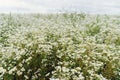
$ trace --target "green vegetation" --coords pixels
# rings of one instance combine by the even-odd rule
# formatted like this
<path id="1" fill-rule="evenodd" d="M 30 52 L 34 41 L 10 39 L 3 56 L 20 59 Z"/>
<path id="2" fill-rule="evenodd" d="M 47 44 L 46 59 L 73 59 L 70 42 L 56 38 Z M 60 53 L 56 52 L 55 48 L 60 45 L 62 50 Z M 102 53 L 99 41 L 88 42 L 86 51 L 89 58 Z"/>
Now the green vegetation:
<path id="1" fill-rule="evenodd" d="M 69 13 L 65 13 L 61 14 L 1 14 L 0 17 L 0 79 L 7 80 L 47 80 L 51 79 L 66 80 L 120 80 L 120 25 L 119 27 L 120 21 L 119 16 L 94 15 L 85 14 Z"/>

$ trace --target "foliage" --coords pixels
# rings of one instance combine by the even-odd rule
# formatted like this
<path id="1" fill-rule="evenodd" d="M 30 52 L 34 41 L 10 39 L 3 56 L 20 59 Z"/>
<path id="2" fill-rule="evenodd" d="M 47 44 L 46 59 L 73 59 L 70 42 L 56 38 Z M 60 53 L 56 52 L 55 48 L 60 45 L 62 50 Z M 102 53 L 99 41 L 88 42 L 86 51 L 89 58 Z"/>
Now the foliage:
<path id="1" fill-rule="evenodd" d="M 60 79 L 67 80 L 110 80 L 108 79 L 115 80 L 120 80 L 120 28 L 118 23 L 120 22 L 119 18 L 115 16 L 94 15 L 82 14 L 72 13 L 68 14 L 64 13 L 62 14 L 8 14 L 10 15 L 5 14 L 1 14 L 0 17 L 0 79 L 7 80 L 49 80 L 50 78 L 57 79 L 62 80 Z"/>

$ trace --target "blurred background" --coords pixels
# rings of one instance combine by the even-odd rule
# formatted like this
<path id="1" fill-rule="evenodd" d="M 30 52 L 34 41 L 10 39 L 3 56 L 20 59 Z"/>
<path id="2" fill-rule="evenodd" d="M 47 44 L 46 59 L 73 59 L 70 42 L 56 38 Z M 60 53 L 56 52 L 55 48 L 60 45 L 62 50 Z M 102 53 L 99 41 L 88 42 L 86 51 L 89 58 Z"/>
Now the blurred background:
<path id="1" fill-rule="evenodd" d="M 120 0 L 0 0 L 0 13 L 51 13 L 66 12 L 83 12 L 91 14 L 119 14 L 120 12 Z"/>

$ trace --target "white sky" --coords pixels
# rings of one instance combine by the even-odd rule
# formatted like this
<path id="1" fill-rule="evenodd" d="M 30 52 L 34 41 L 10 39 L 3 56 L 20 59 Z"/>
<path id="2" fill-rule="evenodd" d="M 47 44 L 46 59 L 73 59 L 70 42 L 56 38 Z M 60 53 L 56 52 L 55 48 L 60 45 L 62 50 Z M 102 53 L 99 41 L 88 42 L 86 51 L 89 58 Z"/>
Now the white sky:
<path id="1" fill-rule="evenodd" d="M 119 14 L 120 12 L 120 0 L 0 0 L 0 13 L 10 13 L 8 12 L 17 13 L 15 12 L 20 13 L 31 13 L 29 12 L 36 13 L 38 12 L 43 13 L 55 12 L 64 11 L 80 11 L 93 14 Z"/>

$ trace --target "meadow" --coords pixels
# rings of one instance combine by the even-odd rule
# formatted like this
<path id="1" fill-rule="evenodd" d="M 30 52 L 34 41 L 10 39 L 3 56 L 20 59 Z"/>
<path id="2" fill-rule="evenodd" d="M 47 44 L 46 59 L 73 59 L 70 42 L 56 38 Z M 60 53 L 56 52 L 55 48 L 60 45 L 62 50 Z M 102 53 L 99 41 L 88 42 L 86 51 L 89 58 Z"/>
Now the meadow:
<path id="1" fill-rule="evenodd" d="M 47 80 L 51 79 L 64 80 L 120 80 L 120 16 L 104 15 L 93 15 L 81 13 L 80 14 L 74 13 L 63 13 L 61 14 L 0 14 L 0 80 Z"/>

